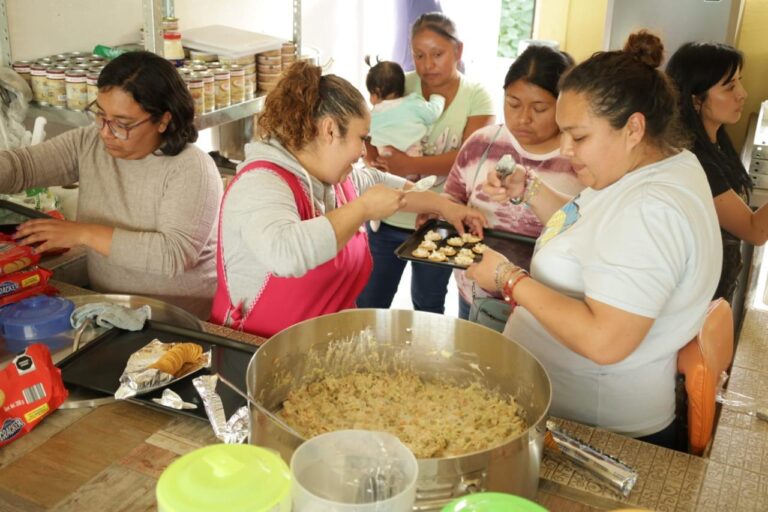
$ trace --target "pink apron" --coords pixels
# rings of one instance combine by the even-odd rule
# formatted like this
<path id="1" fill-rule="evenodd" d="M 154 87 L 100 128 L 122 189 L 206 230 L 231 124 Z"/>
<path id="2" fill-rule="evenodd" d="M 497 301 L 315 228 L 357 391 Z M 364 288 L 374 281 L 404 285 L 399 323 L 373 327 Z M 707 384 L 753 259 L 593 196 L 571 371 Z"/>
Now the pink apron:
<path id="1" fill-rule="evenodd" d="M 360 231 L 351 238 L 335 258 L 309 271 L 301 277 L 279 277 L 269 274 L 260 292 L 248 308 L 243 308 L 243 304 L 232 304 L 224 264 L 222 240 L 223 207 L 229 191 L 236 181 L 248 172 L 267 169 L 282 178 L 292 190 L 301 220 L 307 220 L 313 217 L 310 201 L 295 175 L 268 161 L 255 161 L 241 170 L 233 180 L 224 196 L 220 209 L 217 254 L 217 288 L 212 307 L 211 322 L 265 337 L 270 337 L 281 330 L 304 320 L 354 307 L 356 299 L 368 280 L 372 269 L 372 259 L 370 255 L 366 233 Z M 335 186 L 338 207 L 358 197 L 351 179 L 347 178 L 343 183 Z"/>

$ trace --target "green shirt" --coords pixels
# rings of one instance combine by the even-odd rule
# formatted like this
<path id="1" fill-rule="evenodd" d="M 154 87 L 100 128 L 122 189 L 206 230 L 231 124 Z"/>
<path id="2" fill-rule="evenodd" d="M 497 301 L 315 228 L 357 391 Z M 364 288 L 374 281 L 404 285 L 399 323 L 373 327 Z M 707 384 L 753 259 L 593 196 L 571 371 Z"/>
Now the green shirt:
<path id="1" fill-rule="evenodd" d="M 454 99 L 433 125 L 427 136 L 427 140 L 423 152 L 425 156 L 439 155 L 448 152 L 457 150 L 461 147 L 463 134 L 469 117 L 478 116 L 489 116 L 495 114 L 492 100 L 490 94 L 482 84 L 468 80 L 460 74 L 460 82 L 458 90 Z M 399 212 L 388 218 L 385 222 L 390 225 L 402 228 L 413 229 L 415 222 L 415 214 Z M 420 77 L 414 72 L 406 73 L 405 94 L 415 93 L 423 97 Z M 432 190 L 438 193 L 442 191 L 445 176 L 441 176 Z"/>

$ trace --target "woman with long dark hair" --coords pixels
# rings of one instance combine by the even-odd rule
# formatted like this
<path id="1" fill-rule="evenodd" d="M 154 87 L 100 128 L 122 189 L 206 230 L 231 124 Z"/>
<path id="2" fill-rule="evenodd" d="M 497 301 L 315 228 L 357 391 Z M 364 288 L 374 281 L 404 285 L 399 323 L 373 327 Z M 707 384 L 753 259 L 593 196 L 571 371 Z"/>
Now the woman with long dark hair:
<path id="1" fill-rule="evenodd" d="M 179 74 L 170 62 L 152 53 L 141 51 L 123 54 L 106 65 L 98 78 L 98 97 L 86 110 L 95 123 L 91 126 L 72 130 L 39 145 L 0 153 L 0 192 L 18 192 L 31 187 L 61 185 L 79 182 L 77 221 L 39 219 L 26 222 L 18 230 L 16 237 L 23 244 L 40 244 L 37 250 L 82 246 L 86 248 L 90 286 L 97 291 L 155 296 L 185 308 L 203 318 L 208 317 L 216 278 L 215 263 L 216 217 L 222 190 L 221 178 L 212 159 L 193 144 L 197 139 L 192 98 Z"/>
<path id="2" fill-rule="evenodd" d="M 763 245 L 768 239 L 768 207 L 764 206 L 753 213 L 748 205 L 752 184 L 724 127 L 736 123 L 740 119 L 747 94 L 741 81 L 741 74 L 744 63 L 741 52 L 726 44 L 690 42 L 680 47 L 667 63 L 666 72 L 675 81 L 680 93 L 679 101 L 682 120 L 693 141 L 692 150 L 704 167 L 714 199 L 723 238 L 723 266 L 719 284 L 715 296 L 731 301 L 742 265 L 740 246 L 741 240 L 756 245 Z"/>

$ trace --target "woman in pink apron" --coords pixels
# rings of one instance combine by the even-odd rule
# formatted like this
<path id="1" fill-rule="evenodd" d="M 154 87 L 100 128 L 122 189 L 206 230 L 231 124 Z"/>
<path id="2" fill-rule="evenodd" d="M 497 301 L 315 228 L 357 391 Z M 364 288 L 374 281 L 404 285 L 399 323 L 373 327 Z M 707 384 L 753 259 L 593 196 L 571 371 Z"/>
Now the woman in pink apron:
<path id="1" fill-rule="evenodd" d="M 258 122 L 260 141 L 246 146 L 246 161 L 226 191 L 220 210 L 217 261 L 218 282 L 211 318 L 212 322 L 266 337 L 303 320 L 353 307 L 371 272 L 372 264 L 365 232 L 361 227 L 366 221 L 382 219 L 402 208 L 412 211 L 438 213 L 462 230 L 462 224 L 470 225 L 476 233 L 481 230 L 484 219 L 480 213 L 432 193 L 410 193 L 406 199 L 403 189 L 410 186 L 405 179 L 365 167 L 352 169 L 352 165 L 364 154 L 370 119 L 365 99 L 350 83 L 334 75 L 322 75 L 320 67 L 297 62 L 268 97 Z"/>

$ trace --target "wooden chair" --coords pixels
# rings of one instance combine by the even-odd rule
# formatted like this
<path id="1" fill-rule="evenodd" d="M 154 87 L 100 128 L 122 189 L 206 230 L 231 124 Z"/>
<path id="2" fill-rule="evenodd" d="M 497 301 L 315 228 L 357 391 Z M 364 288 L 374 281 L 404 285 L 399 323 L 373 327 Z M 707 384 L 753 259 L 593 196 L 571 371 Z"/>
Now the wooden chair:
<path id="1" fill-rule="evenodd" d="M 701 456 L 712 438 L 716 408 L 715 396 L 718 380 L 722 372 L 728 369 L 732 361 L 734 337 L 732 309 L 725 299 L 717 299 L 710 304 L 703 324 L 697 336 L 678 352 L 678 371 L 685 376 L 685 386 L 687 397 L 688 437 L 689 452 Z"/>

